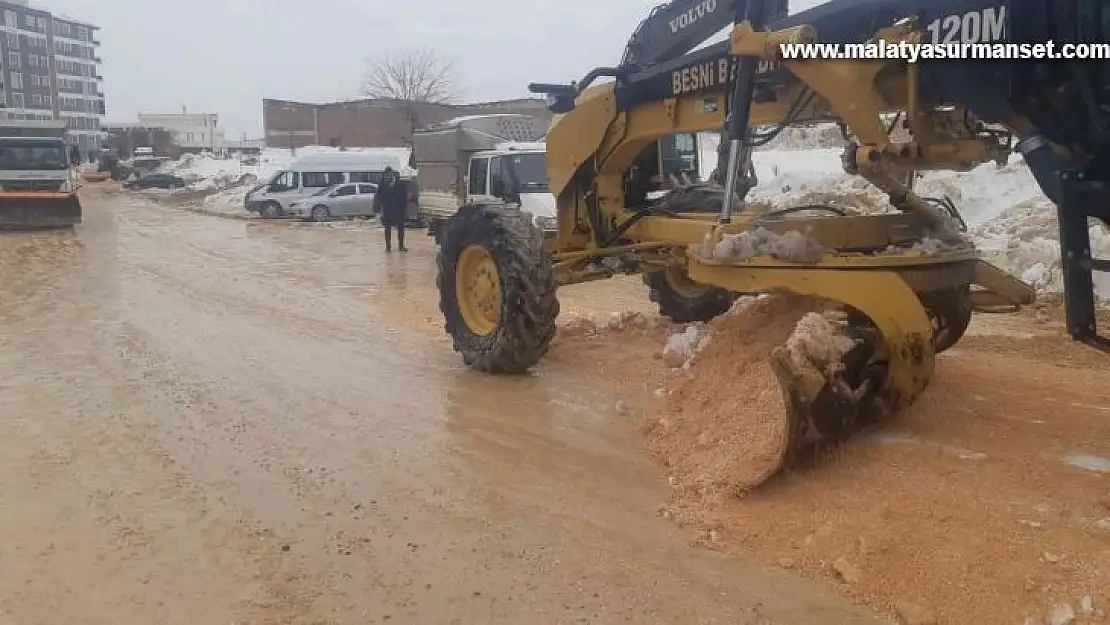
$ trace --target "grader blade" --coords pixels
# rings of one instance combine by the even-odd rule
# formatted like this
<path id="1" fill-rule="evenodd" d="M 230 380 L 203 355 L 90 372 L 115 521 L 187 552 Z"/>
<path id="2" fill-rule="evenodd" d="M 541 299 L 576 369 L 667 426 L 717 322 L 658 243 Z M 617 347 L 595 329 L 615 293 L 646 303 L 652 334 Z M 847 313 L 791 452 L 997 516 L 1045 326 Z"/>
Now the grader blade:
<path id="1" fill-rule="evenodd" d="M 0 193 L 0 228 L 13 230 L 57 228 L 73 226 L 82 222 L 82 206 L 76 193 L 52 192 L 24 192 L 20 193 Z"/>
<path id="2" fill-rule="evenodd" d="M 912 404 L 929 383 L 939 340 L 947 340 L 938 331 L 921 299 L 898 275 L 884 271 L 854 272 L 811 268 L 783 270 L 707 264 L 695 261 L 689 265 L 692 279 L 740 291 L 768 293 L 736 314 L 747 315 L 735 328 L 753 338 L 745 339 L 734 364 L 739 378 L 736 384 L 763 384 L 763 377 L 747 373 L 759 366 L 771 368 L 782 399 L 745 407 L 744 413 L 736 416 L 737 435 L 747 439 L 749 458 L 733 460 L 732 488 L 741 491 L 754 489 L 783 470 L 814 458 L 816 452 L 842 440 L 862 423 L 882 418 Z"/>

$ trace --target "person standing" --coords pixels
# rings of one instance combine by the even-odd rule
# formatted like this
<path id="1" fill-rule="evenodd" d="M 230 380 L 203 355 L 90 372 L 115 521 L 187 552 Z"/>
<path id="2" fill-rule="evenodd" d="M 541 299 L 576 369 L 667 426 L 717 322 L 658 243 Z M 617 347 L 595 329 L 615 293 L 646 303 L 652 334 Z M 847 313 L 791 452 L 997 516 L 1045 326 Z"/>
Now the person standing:
<path id="1" fill-rule="evenodd" d="M 374 197 L 374 209 L 379 213 L 385 236 L 385 247 L 387 252 L 392 251 L 392 232 L 395 228 L 397 232 L 398 249 L 402 252 L 407 252 L 404 239 L 405 235 L 405 221 L 407 205 L 407 193 L 403 183 L 399 182 L 399 175 L 388 165 L 383 172 L 382 178 Z"/>

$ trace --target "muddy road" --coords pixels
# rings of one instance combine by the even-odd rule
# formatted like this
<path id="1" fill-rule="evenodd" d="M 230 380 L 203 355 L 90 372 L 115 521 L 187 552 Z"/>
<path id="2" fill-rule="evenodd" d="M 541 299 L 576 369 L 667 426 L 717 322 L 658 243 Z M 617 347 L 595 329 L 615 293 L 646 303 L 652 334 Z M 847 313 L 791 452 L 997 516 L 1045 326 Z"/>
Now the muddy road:
<path id="1" fill-rule="evenodd" d="M 824 584 L 803 580 L 742 553 L 725 554 L 691 546 L 689 533 L 656 514 L 670 489 L 634 426 L 615 413 L 616 396 L 577 360 L 562 353 L 530 378 L 489 378 L 464 370 L 441 333 L 435 302 L 432 247 L 422 232 L 411 235 L 411 253 L 385 256 L 376 227 L 254 223 L 214 218 L 154 205 L 145 200 L 90 188 L 85 195 L 87 221 L 73 234 L 17 234 L 0 239 L 0 569 L 0 624 L 366 623 L 885 623 Z M 641 286 L 632 281 L 568 290 L 565 307 L 646 305 Z"/>

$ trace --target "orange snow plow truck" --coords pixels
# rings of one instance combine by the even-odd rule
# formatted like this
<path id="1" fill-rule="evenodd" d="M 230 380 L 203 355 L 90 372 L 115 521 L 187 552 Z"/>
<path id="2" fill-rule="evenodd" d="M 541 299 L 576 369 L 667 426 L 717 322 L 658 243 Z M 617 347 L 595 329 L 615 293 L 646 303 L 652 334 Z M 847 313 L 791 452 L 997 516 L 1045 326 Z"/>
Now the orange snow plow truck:
<path id="1" fill-rule="evenodd" d="M 65 121 L 0 120 L 0 229 L 31 229 L 69 227 L 82 221 L 82 207 L 77 195 L 76 178 Z"/>

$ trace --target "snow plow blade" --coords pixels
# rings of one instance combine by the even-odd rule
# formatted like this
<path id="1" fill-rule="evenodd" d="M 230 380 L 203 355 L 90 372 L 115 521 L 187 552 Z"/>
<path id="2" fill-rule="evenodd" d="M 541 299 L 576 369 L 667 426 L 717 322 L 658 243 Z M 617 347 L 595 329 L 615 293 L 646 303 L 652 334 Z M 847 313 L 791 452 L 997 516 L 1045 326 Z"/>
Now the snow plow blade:
<path id="1" fill-rule="evenodd" d="M 919 296 L 897 272 L 878 270 L 863 272 L 820 268 L 793 269 L 753 268 L 695 261 L 689 263 L 689 277 L 697 282 L 723 286 L 734 292 L 761 292 L 774 294 L 757 300 L 739 313 L 740 335 L 753 338 L 726 359 L 739 371 L 734 384 L 768 392 L 776 386 L 777 402 L 754 396 L 734 422 L 734 435 L 746 441 L 744 458 L 732 459 L 730 487 L 740 492 L 755 489 L 785 469 L 818 460 L 820 450 L 830 450 L 864 424 L 874 422 L 908 407 L 923 393 L 933 375 L 935 355 L 959 341 L 971 312 L 965 287 L 957 285 Z M 752 374 L 761 367 L 769 367 L 775 383 Z M 806 278 L 789 285 L 781 285 L 797 274 Z M 749 288 L 757 281 L 762 281 L 758 289 Z"/>
<path id="2" fill-rule="evenodd" d="M 27 193 L 0 193 L 0 229 L 38 229 L 67 227 L 82 223 L 82 206 L 76 193 L 55 193 L 29 192 Z"/>

